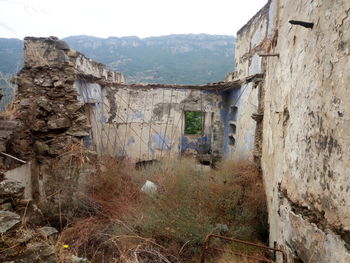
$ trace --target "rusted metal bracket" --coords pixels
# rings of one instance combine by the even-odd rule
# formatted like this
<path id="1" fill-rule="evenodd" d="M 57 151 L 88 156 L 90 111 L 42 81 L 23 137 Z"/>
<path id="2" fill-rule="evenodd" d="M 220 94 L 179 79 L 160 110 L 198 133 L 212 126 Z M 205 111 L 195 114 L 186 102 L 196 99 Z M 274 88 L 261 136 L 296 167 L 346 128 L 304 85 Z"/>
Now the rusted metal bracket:
<path id="1" fill-rule="evenodd" d="M 283 263 L 287 263 L 287 255 L 285 251 L 284 250 L 270 247 L 254 243 L 233 238 L 218 235 L 214 234 L 209 234 L 205 239 L 200 260 L 200 263 L 205 263 L 206 256 L 209 249 L 212 249 L 218 251 L 225 252 L 236 255 L 241 257 L 248 258 L 256 260 L 259 260 L 259 262 L 275 263 L 275 261 L 266 258 L 253 256 L 245 254 L 238 253 L 218 248 L 216 248 L 210 247 L 210 242 L 211 238 L 217 238 L 237 243 L 243 244 L 248 246 L 255 247 L 265 250 L 269 251 L 278 252 L 282 254 L 282 260 Z"/>
<path id="2" fill-rule="evenodd" d="M 289 23 L 293 25 L 298 25 L 303 26 L 303 27 L 312 29 L 314 25 L 314 23 L 310 22 L 301 21 L 295 20 L 289 20 Z"/>

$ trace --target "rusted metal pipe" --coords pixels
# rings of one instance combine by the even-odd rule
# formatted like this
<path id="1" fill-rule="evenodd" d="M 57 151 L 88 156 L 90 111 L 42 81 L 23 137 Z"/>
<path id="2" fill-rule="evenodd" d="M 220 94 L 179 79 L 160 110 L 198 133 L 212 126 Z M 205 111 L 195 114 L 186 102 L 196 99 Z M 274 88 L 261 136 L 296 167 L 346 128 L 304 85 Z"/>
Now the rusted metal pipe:
<path id="1" fill-rule="evenodd" d="M 204 242 L 203 246 L 202 255 L 201 253 L 200 263 L 204 263 L 205 261 L 206 252 L 207 252 L 209 246 L 210 236 L 211 235 L 207 235 Z"/>

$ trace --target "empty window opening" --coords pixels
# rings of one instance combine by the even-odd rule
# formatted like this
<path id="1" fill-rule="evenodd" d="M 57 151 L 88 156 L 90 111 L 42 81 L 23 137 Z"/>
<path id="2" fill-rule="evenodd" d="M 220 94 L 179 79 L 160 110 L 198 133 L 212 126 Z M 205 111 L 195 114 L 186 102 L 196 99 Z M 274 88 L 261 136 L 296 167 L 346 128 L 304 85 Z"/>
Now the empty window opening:
<path id="1" fill-rule="evenodd" d="M 229 138 L 229 142 L 228 140 L 229 145 L 233 146 L 234 144 L 235 146 L 235 140 L 234 136 L 230 135 Z"/>
<path id="2" fill-rule="evenodd" d="M 203 134 L 204 118 L 204 114 L 203 112 L 193 111 L 186 111 L 185 114 L 185 126 L 184 133 L 190 135 L 201 135 Z"/>
<path id="3" fill-rule="evenodd" d="M 236 125 L 233 123 L 229 123 L 229 133 L 236 134 Z"/>
<path id="4" fill-rule="evenodd" d="M 237 121 L 237 117 L 238 107 L 236 106 L 230 106 L 229 116 L 229 120 L 232 121 Z"/>

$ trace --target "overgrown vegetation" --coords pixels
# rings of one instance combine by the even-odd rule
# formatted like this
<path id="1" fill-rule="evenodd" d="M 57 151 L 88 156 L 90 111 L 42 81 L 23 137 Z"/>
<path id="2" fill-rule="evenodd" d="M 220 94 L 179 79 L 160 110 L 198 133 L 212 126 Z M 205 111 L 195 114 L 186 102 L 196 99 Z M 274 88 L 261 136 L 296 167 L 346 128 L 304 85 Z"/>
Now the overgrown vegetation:
<path id="1" fill-rule="evenodd" d="M 185 114 L 185 124 L 184 133 L 187 134 L 200 135 L 203 133 L 203 129 L 204 113 L 202 112 L 190 111 L 186 111 Z"/>
<path id="2" fill-rule="evenodd" d="M 182 160 L 159 163 L 137 170 L 129 162 L 117 160 L 110 158 L 103 158 L 97 162 L 94 173 L 87 177 L 87 184 L 84 191 L 76 191 L 73 196 L 71 190 L 65 193 L 70 194 L 71 202 L 66 203 L 66 206 L 52 212 L 51 215 L 67 216 L 61 238 L 62 244 L 67 244 L 72 252 L 77 255 L 88 258 L 92 262 L 198 262 L 203 242 L 207 234 L 216 233 L 252 241 L 260 242 L 266 240 L 267 234 L 266 202 L 260 175 L 252 165 L 246 164 L 236 165 L 229 163 L 224 163 L 216 170 L 203 174 L 197 169 L 192 160 Z M 140 189 L 147 179 L 153 182 L 158 186 L 157 191 L 151 194 L 143 193 Z M 74 213 L 67 213 L 71 204 Z M 47 209 L 45 214 L 51 213 Z"/>

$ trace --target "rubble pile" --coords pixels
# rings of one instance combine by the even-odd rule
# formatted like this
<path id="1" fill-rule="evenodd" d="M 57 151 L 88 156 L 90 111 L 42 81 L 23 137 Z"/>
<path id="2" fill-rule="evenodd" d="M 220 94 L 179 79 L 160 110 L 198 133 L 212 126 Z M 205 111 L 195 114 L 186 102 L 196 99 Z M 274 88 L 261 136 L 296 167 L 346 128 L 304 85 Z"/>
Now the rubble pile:
<path id="1" fill-rule="evenodd" d="M 7 112 L 10 118 L 0 118 L 0 262 L 11 262 L 15 263 L 30 262 L 83 262 L 87 260 L 70 254 L 60 243 L 58 229 L 63 229 L 68 218 L 74 217 L 75 208 L 83 203 L 76 195 L 84 186 L 87 176 L 93 172 L 93 164 L 96 153 L 87 149 L 83 145 L 83 138 L 90 136 L 89 109 L 78 82 L 116 82 L 121 83 L 126 80 L 122 74 L 107 69 L 103 64 L 91 61 L 82 54 L 69 48 L 67 44 L 54 37 L 44 38 L 26 37 L 24 43 L 24 67 L 11 81 L 17 85 L 16 97 L 11 106 L 11 112 Z M 88 93 L 92 90 L 84 90 Z"/>
<path id="2" fill-rule="evenodd" d="M 51 263 L 57 262 L 52 238 L 57 232 L 57 230 L 50 226 L 38 227 L 29 222 L 38 220 L 34 217 L 37 217 L 38 211 L 35 212 L 35 207 L 30 200 L 23 199 L 24 189 L 24 185 L 17 181 L 6 179 L 2 175 L 2 180 L 0 183 L 0 233 L 1 237 L 0 244 L 0 261 L 17 263 L 24 262 L 46 262 Z"/>

